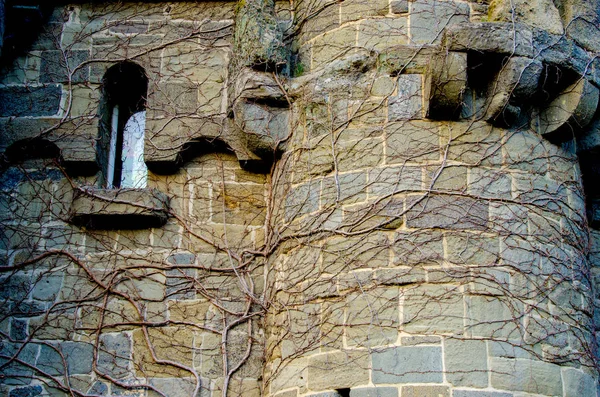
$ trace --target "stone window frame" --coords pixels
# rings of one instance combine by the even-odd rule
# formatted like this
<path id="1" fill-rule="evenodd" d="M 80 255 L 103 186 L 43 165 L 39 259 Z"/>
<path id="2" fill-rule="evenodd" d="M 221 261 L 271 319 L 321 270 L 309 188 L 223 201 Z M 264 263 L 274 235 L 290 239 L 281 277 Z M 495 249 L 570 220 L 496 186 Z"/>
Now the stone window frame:
<path id="1" fill-rule="evenodd" d="M 142 189 L 146 187 L 148 169 L 144 160 L 144 143 L 146 112 L 146 105 L 148 90 L 148 77 L 144 68 L 136 63 L 129 61 L 122 61 L 115 64 L 108 68 L 102 80 L 102 98 L 99 109 L 100 118 L 97 157 L 101 170 L 100 187 L 108 189 L 115 188 L 135 188 Z"/>

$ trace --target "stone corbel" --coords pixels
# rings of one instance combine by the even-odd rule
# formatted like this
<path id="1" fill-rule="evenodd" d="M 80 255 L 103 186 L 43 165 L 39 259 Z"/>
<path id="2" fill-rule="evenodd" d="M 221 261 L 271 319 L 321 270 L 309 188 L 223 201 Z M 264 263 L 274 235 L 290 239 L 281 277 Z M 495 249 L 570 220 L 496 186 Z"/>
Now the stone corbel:
<path id="1" fill-rule="evenodd" d="M 531 125 L 532 129 L 550 140 L 559 141 L 564 141 L 572 138 L 580 133 L 584 128 L 590 124 L 598 107 L 600 93 L 599 89 L 584 78 L 581 78 L 566 88 L 545 106 L 541 108 L 537 114 L 532 118 Z"/>
<path id="2" fill-rule="evenodd" d="M 56 147 L 59 159 L 67 171 L 75 175 L 93 175 L 98 169 L 96 158 L 96 141 L 98 134 L 98 119 L 94 117 L 85 117 L 65 121 L 54 118 L 11 118 L 3 119 L 0 123 L 0 144 L 4 157 L 10 161 L 14 156 L 19 157 L 18 152 L 25 147 L 33 148 L 37 145 L 52 145 Z"/>

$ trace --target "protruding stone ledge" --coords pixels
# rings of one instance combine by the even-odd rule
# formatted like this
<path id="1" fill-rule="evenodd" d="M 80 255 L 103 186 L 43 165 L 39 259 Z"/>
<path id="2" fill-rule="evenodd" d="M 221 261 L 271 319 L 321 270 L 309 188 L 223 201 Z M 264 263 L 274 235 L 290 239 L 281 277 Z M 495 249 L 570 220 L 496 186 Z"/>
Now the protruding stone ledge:
<path id="1" fill-rule="evenodd" d="M 164 226 L 168 218 L 169 210 L 169 199 L 165 194 L 156 190 L 142 189 L 106 189 L 82 188 L 76 193 L 71 206 L 70 217 L 70 223 L 91 229 L 140 229 Z"/>
<path id="2" fill-rule="evenodd" d="M 96 156 L 96 140 L 98 132 L 98 119 L 94 117 L 84 117 L 64 121 L 54 118 L 10 118 L 0 120 L 0 152 L 4 152 L 5 156 L 11 157 L 11 151 L 36 140 L 42 142 L 48 142 L 58 147 L 60 153 L 59 157 L 66 169 L 77 175 L 92 175 L 97 171 Z"/>
<path id="3" fill-rule="evenodd" d="M 599 103 L 600 90 L 585 79 L 582 78 L 562 91 L 559 95 L 540 111 L 538 116 L 532 120 L 532 128 L 538 133 L 551 140 L 563 140 L 562 137 L 567 138 L 572 138 L 574 134 L 580 131 L 591 122 Z"/>

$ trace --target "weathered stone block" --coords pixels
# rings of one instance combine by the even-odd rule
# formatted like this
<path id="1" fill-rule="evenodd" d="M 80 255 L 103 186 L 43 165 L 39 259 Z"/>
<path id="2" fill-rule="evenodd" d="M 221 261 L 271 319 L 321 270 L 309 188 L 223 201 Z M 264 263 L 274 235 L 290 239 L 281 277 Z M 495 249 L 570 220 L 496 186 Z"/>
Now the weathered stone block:
<path id="1" fill-rule="evenodd" d="M 389 48 L 395 46 L 408 44 L 408 37 L 407 18 L 397 18 L 372 19 L 368 19 L 361 21 L 358 30 L 358 37 L 357 46 L 380 52 L 384 52 Z M 370 1 L 369 6 L 372 6 Z"/>
<path id="2" fill-rule="evenodd" d="M 483 198 L 505 199 L 509 201 L 512 197 L 512 178 L 510 173 L 494 169 L 474 168 L 469 169 L 469 193 L 475 196 Z"/>
<path id="3" fill-rule="evenodd" d="M 35 368 L 35 364 L 39 349 L 39 346 L 30 343 L 23 347 L 21 344 L 11 343 L 4 341 L 0 341 L 0 354 L 9 358 L 0 358 L 1 368 L 0 373 L 3 377 L 3 383 L 10 385 L 17 385 L 28 384 L 33 374 L 33 368 Z M 9 365 L 9 360 L 14 356 L 25 364 L 21 364 L 13 360 Z"/>
<path id="4" fill-rule="evenodd" d="M 397 83 L 397 95 L 389 97 L 388 116 L 389 121 L 395 121 L 417 119 L 423 118 L 423 106 L 422 83 L 422 77 L 418 74 L 407 74 L 398 76 Z"/>
<path id="5" fill-rule="evenodd" d="M 502 298 L 483 296 L 470 296 L 466 298 L 466 321 L 468 334 L 479 337 L 490 337 L 496 339 L 515 339 L 520 337 L 522 310 L 522 305 Z"/>
<path id="6" fill-rule="evenodd" d="M 445 150 L 447 144 L 448 151 L 447 156 L 448 160 L 454 160 L 464 164 L 470 164 L 480 166 L 498 166 L 502 165 L 502 150 L 503 148 L 501 131 L 486 123 L 456 123 L 452 122 L 443 125 L 442 129 L 444 138 L 443 147 Z"/>
<path id="7" fill-rule="evenodd" d="M 372 16 L 385 15 L 388 13 L 389 6 L 387 0 L 374 0 L 367 2 L 360 0 L 346 0 L 341 5 L 341 23 L 362 19 Z"/>
<path id="8" fill-rule="evenodd" d="M 402 328 L 408 332 L 431 333 L 454 333 L 459 335 L 463 333 L 464 311 L 463 295 L 457 287 L 441 285 L 424 285 L 412 287 L 405 290 L 403 296 L 401 293 L 401 301 L 403 313 L 402 318 Z"/>
<path id="9" fill-rule="evenodd" d="M 364 388 L 352 388 L 350 391 L 350 397 L 398 397 L 398 389 L 393 387 L 366 387 Z"/>
<path id="10" fill-rule="evenodd" d="M 455 119 L 459 114 L 463 104 L 463 95 L 467 86 L 467 53 L 453 52 L 436 53 L 430 60 L 425 77 L 425 97 L 427 101 L 427 117 L 434 119 L 443 119 L 448 120 Z"/>
<path id="11" fill-rule="evenodd" d="M 60 109 L 62 91 L 59 85 L 46 85 L 48 86 L 36 87 L 8 86 L 0 88 L 0 117 L 51 116 L 56 115 Z"/>
<path id="12" fill-rule="evenodd" d="M 470 50 L 511 55 L 532 57 L 534 55 L 533 36 L 531 31 L 521 24 L 481 22 L 457 25 L 448 27 L 445 33 L 445 45 L 452 51 L 465 51 Z"/>
<path id="13" fill-rule="evenodd" d="M 489 16 L 490 21 L 497 21 L 515 23 L 523 23 L 541 29 L 546 30 L 554 34 L 563 34 L 564 30 L 559 12 L 552 0 L 494 0 L 490 1 Z"/>
<path id="14" fill-rule="evenodd" d="M 89 59 L 89 51 L 75 50 L 63 52 L 64 51 L 44 51 L 41 53 L 40 72 L 40 83 L 61 83 L 65 82 L 78 83 L 84 83 L 88 81 L 89 77 L 89 65 L 82 65 Z"/>
<path id="15" fill-rule="evenodd" d="M 444 360 L 446 371 L 446 378 L 453 386 L 464 386 L 469 387 L 484 388 L 488 386 L 488 370 L 487 365 L 488 359 L 486 342 L 479 340 L 444 339 Z"/>
<path id="16" fill-rule="evenodd" d="M 491 386 L 498 389 L 505 390 L 525 391 L 529 393 L 547 395 L 562 395 L 563 391 L 560 371 L 560 367 L 556 365 L 534 360 L 493 358 L 491 361 Z"/>
<path id="17" fill-rule="evenodd" d="M 409 4 L 408 0 L 391 0 L 390 3 L 390 11 L 395 14 L 399 14 L 408 13 L 409 9 Z"/>
<path id="18" fill-rule="evenodd" d="M 395 233 L 392 247 L 394 254 L 394 263 L 400 265 L 410 265 L 434 263 L 438 263 L 442 261 L 443 243 L 443 236 L 439 231 L 420 230 L 412 232 L 403 231 Z"/>
<path id="19" fill-rule="evenodd" d="M 60 344 L 51 346 L 43 344 L 40 348 L 40 353 L 37 359 L 36 364 L 39 368 L 51 375 L 78 374 L 86 374 L 91 373 L 94 356 L 94 347 L 92 344 L 80 342 L 61 342 Z"/>
<path id="20" fill-rule="evenodd" d="M 349 388 L 355 386 L 369 383 L 369 356 L 367 352 L 357 351 L 340 351 L 317 355 L 309 358 L 308 367 L 308 389 L 313 390 Z"/>
<path id="21" fill-rule="evenodd" d="M 170 365 L 166 361 L 173 361 L 188 366 L 192 364 L 193 352 L 193 332 L 190 328 L 182 327 L 162 327 L 148 329 L 150 347 L 153 349 L 157 359 L 154 359 L 142 330 L 135 330 L 133 333 L 133 357 L 135 372 L 150 377 L 162 378 L 177 377 L 184 377 L 189 376 L 189 372 Z"/>
<path id="22" fill-rule="evenodd" d="M 578 131 L 584 128 L 591 122 L 599 103 L 600 93 L 600 89 L 592 84 L 587 79 L 581 78 L 561 92 L 561 93 L 542 109 L 537 117 L 532 119 L 531 123 L 533 130 L 550 140 L 562 141 L 566 141 L 572 138 L 573 131 Z"/>
<path id="23" fill-rule="evenodd" d="M 355 170 L 365 168 L 375 167 L 382 163 L 383 155 L 383 144 L 381 139 L 377 138 L 367 138 L 359 141 L 346 141 L 338 142 L 333 150 L 337 160 L 338 170 L 342 172 Z"/>
<path id="24" fill-rule="evenodd" d="M 420 191 L 422 188 L 422 171 L 421 167 L 403 166 L 405 167 L 388 167 L 380 169 L 374 169 L 369 171 L 369 181 L 368 190 L 370 198 L 376 197 L 389 196 L 399 193 Z M 398 208 L 399 212 L 398 215 L 402 215 L 404 208 Z"/>
<path id="25" fill-rule="evenodd" d="M 71 212 L 71 221 L 78 225 L 83 225 L 89 228 L 106 229 L 115 229 L 144 228 L 150 226 L 160 226 L 167 221 L 168 203 L 168 198 L 161 192 L 143 189 L 124 189 L 116 190 L 102 189 L 96 190 L 92 189 L 87 191 L 80 191 L 78 196 L 73 200 Z"/>
<path id="26" fill-rule="evenodd" d="M 395 347 L 372 352 L 372 375 L 373 383 L 377 384 L 384 383 L 439 383 L 443 382 L 442 369 L 442 356 L 441 347 L 433 346 L 420 346 L 416 347 Z"/>
<path id="27" fill-rule="evenodd" d="M 58 295 L 62 285 L 63 279 L 63 275 L 59 272 L 54 273 L 44 273 L 38 274 L 35 278 L 35 283 L 33 287 L 33 291 L 32 295 L 33 299 L 44 301 L 54 301 Z"/>
<path id="28" fill-rule="evenodd" d="M 8 396 L 11 397 L 33 397 L 41 395 L 44 390 L 41 385 L 37 385 L 35 386 L 20 387 L 11 390 Z"/>
<path id="29" fill-rule="evenodd" d="M 572 368 L 562 368 L 562 378 L 565 392 L 564 397 L 596 397 L 596 381 L 592 376 L 582 371 Z"/>
<path id="30" fill-rule="evenodd" d="M 420 44 L 429 44 L 440 43 L 444 29 L 452 25 L 469 22 L 469 15 L 470 11 L 467 3 L 458 2 L 453 0 L 445 2 L 441 2 L 432 0 L 415 0 L 410 3 L 410 37 L 412 42 Z"/>
<path id="31" fill-rule="evenodd" d="M 391 123 L 385 128 L 386 140 L 386 160 L 388 164 L 411 162 L 420 162 L 430 160 L 439 160 L 441 155 L 440 148 L 440 135 L 439 126 L 436 124 L 417 121 L 410 121 L 408 122 L 401 122 Z"/>
<path id="32" fill-rule="evenodd" d="M 397 288 L 387 288 L 379 292 L 372 294 L 353 294 L 348 297 L 348 305 L 345 331 L 348 345 L 355 347 L 371 347 L 385 345 L 396 342 L 397 336 L 397 331 L 399 323 L 399 317 L 398 292 Z"/>
<path id="33" fill-rule="evenodd" d="M 476 390 L 478 391 L 470 390 L 466 390 L 454 389 L 452 396 L 455 397 L 513 397 L 513 393 L 497 392 L 492 392 L 484 391 Z"/>
<path id="34" fill-rule="evenodd" d="M 344 55 L 355 52 L 356 37 L 357 35 L 356 26 L 351 25 L 334 30 L 332 30 L 317 38 L 315 40 L 312 45 L 312 49 L 311 70 L 318 68 Z"/>
<path id="35" fill-rule="evenodd" d="M 366 194 L 367 184 L 366 173 L 352 173 L 348 174 L 341 174 L 336 177 L 327 177 L 323 179 L 323 183 L 321 197 L 321 205 L 325 208 L 342 204 L 349 204 L 364 201 L 366 198 Z"/>
<path id="36" fill-rule="evenodd" d="M 487 230 L 489 211 L 487 202 L 466 197 L 461 197 L 437 195 L 428 195 L 430 196 L 412 197 L 407 201 L 406 223 L 409 227 L 426 228 L 436 228 L 472 230 Z"/>
<path id="37" fill-rule="evenodd" d="M 403 386 L 402 389 L 402 396 L 405 397 L 450 397 L 450 388 L 442 386 Z"/>
<path id="38" fill-rule="evenodd" d="M 311 182 L 300 185 L 292 189 L 286 198 L 285 205 L 285 210 L 286 220 L 290 220 L 297 217 L 316 211 L 319 207 L 320 181 L 311 181 Z"/>
<path id="39" fill-rule="evenodd" d="M 132 346 L 131 341 L 127 334 L 123 333 L 117 334 L 104 334 L 100 336 L 100 342 L 98 354 L 98 358 L 96 363 L 98 371 L 105 375 L 120 379 L 128 377 L 131 372 L 131 363 Z"/>

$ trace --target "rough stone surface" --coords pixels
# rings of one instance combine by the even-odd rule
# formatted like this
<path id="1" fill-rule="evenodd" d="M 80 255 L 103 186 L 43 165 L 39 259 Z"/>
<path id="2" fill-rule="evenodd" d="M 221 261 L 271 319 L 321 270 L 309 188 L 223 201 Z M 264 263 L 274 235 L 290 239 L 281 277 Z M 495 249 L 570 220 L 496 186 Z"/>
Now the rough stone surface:
<path id="1" fill-rule="evenodd" d="M 488 383 L 487 358 L 487 347 L 485 341 L 467 340 L 460 340 L 446 339 L 444 342 L 444 362 L 447 369 L 446 377 L 450 383 L 457 386 L 483 388 L 487 387 Z"/>
<path id="2" fill-rule="evenodd" d="M 442 369 L 441 347 L 396 347 L 372 352 L 373 372 L 373 381 L 375 384 L 382 383 L 439 383 L 443 382 Z"/>
<path id="3" fill-rule="evenodd" d="M 526 1 L 520 0 L 492 0 L 490 3 L 489 14 L 490 20 L 495 21 L 524 23 L 538 28 L 546 30 L 554 34 L 563 34 L 564 31 L 559 12 L 552 0 L 530 0 Z"/>
<path id="4" fill-rule="evenodd" d="M 514 359 L 508 359 L 496 358 L 491 360 L 491 386 L 503 390 L 524 391 L 530 393 L 548 395 L 562 395 L 562 384 L 559 366 L 538 361 Z"/>
<path id="5" fill-rule="evenodd" d="M 410 3 L 410 37 L 413 42 L 419 44 L 428 44 L 439 43 L 442 38 L 442 34 L 445 28 L 449 26 L 461 23 L 468 22 L 469 16 L 469 9 L 468 4 L 452 0 L 441 2 L 430 0 L 415 0 Z"/>
<path id="6" fill-rule="evenodd" d="M 33 87 L 11 86 L 0 88 L 0 117 L 6 117 L 17 116 L 21 117 L 32 116 L 53 116 L 59 113 L 62 91 L 58 85 L 49 85 L 42 87 Z"/>

